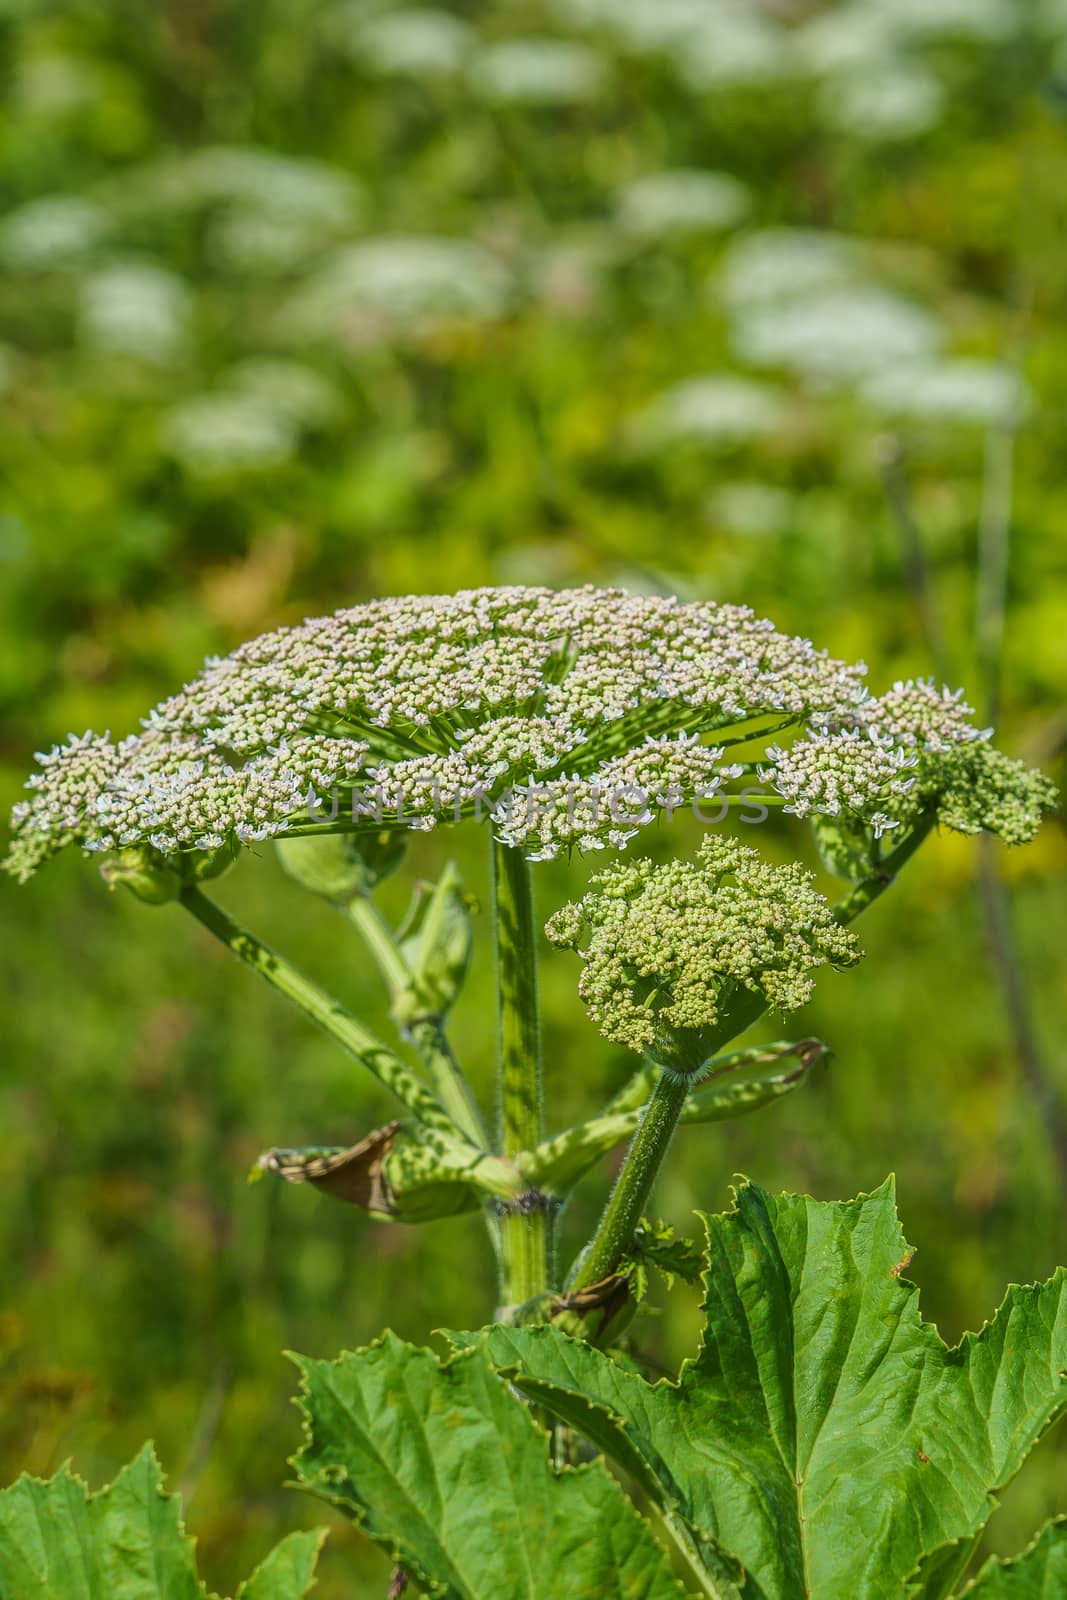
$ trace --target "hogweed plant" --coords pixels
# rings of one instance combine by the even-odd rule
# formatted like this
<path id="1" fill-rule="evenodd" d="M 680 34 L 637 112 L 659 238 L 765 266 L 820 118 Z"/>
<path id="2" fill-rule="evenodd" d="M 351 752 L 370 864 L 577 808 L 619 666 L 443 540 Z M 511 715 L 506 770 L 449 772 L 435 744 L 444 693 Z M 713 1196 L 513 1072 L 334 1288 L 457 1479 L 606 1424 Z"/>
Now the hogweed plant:
<path id="1" fill-rule="evenodd" d="M 8 868 L 22 879 L 69 845 L 97 855 L 104 878 L 154 905 L 177 904 L 327 1033 L 396 1097 L 397 1118 L 352 1145 L 266 1151 L 257 1168 L 402 1223 L 480 1210 L 500 1273 L 495 1319 L 482 1331 L 450 1333 L 447 1360 L 387 1335 L 336 1362 L 300 1360 L 306 1441 L 294 1464 L 302 1484 L 356 1520 L 397 1562 L 392 1591 L 451 1597 L 713 1597 L 717 1600 L 932 1600 L 966 1592 L 984 1600 L 1067 1593 L 1067 1520 L 1051 1524 L 1019 1559 L 967 1572 L 998 1494 L 1067 1403 L 1067 1277 L 1010 1292 L 994 1319 L 951 1351 L 919 1316 L 891 1186 L 838 1205 L 741 1186 L 729 1213 L 703 1218 L 706 1253 L 648 1213 L 675 1128 L 751 1112 L 797 1087 L 825 1048 L 813 1039 L 746 1047 L 737 1041 L 760 1016 L 801 1008 L 821 971 L 859 962 L 855 923 L 936 828 L 1029 841 L 1056 796 L 1046 779 L 996 750 L 960 695 L 917 680 L 871 695 L 863 673 L 737 607 L 595 590 L 498 589 L 374 602 L 265 635 L 216 660 L 125 740 L 87 734 L 45 754 L 16 817 Z M 203 1595 L 176 1510 L 147 1454 L 95 1497 L 64 1471 L 48 1483 L 24 1478 L 0 1497 L 0 1592 L 5 1599 Z M 711 823 L 786 813 L 811 824 L 824 867 L 844 885 L 832 902 L 800 863 L 773 864 L 727 826 L 707 832 L 695 857 L 657 864 L 637 853 L 607 863 L 577 902 L 554 908 L 545 933 L 579 960 L 578 997 L 601 1035 L 634 1054 L 634 1072 L 597 1116 L 564 1131 L 545 1129 L 538 1010 L 538 947 L 531 865 L 567 853 L 620 852 L 653 823 L 689 806 Z M 219 907 L 204 886 L 271 840 L 292 877 L 351 921 L 387 986 L 400 1039 L 393 1046 Z M 395 929 L 376 905 L 376 885 L 400 866 L 407 831 L 483 823 L 491 851 L 498 1018 L 496 1123 L 476 1101 L 447 1033 L 472 946 L 468 905 L 451 865 Z M 675 1380 L 649 1383 L 624 1339 L 652 1269 L 702 1283 L 706 1324 L 699 1352 Z M 593 1236 L 568 1267 L 558 1261 L 558 1217 L 576 1185 L 617 1146 L 627 1152 Z M 316 1539 L 292 1535 L 240 1591 L 249 1600 L 299 1596 L 312 1581 Z"/>

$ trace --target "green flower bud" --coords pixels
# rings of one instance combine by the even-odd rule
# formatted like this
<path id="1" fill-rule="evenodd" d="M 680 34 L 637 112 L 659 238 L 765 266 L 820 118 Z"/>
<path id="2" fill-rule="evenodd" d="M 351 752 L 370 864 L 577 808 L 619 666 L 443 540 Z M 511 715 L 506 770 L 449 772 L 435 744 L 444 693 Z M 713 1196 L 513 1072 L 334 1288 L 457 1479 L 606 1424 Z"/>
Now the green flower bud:
<path id="1" fill-rule="evenodd" d="M 404 853 L 406 843 L 402 835 L 393 830 L 364 836 L 340 834 L 277 840 L 276 847 L 284 871 L 308 889 L 341 906 L 356 895 L 370 893 L 378 883 L 396 869 Z"/>
<path id="2" fill-rule="evenodd" d="M 236 838 L 230 837 L 214 848 L 202 853 L 184 855 L 180 858 L 183 876 L 187 881 L 198 882 L 211 880 L 219 877 L 226 873 L 238 858 L 241 848 Z"/>
<path id="3" fill-rule="evenodd" d="M 121 886 L 128 889 L 142 901 L 152 905 L 164 905 L 178 898 L 184 885 L 182 877 L 173 864 L 149 846 L 134 846 L 107 856 L 100 865 L 101 875 L 111 889 Z"/>
<path id="4" fill-rule="evenodd" d="M 1013 845 L 1030 843 L 1038 832 L 1044 813 L 1055 808 L 1059 797 L 1055 785 L 1043 774 L 985 744 L 963 747 L 948 754 L 923 789 L 937 796 L 940 822 L 953 830 L 967 835 L 986 831 Z"/>

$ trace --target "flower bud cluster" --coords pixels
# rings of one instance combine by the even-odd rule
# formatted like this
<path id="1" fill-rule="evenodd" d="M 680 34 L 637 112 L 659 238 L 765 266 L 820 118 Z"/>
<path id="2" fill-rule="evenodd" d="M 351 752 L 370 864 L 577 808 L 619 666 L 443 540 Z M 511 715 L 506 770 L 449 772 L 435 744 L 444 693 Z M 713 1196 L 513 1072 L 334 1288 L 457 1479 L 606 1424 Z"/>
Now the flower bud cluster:
<path id="1" fill-rule="evenodd" d="M 15 808 L 16 843 L 9 864 L 24 878 L 59 847 L 77 840 L 88 850 L 110 852 L 146 844 L 166 857 L 185 851 L 214 852 L 230 839 L 248 845 L 285 833 L 291 816 L 306 809 L 308 794 L 357 781 L 367 746 L 353 740 L 300 736 L 236 767 L 214 748 L 187 736 L 168 738 L 151 732 L 115 744 L 88 734 L 40 757 L 43 771 L 29 780 L 35 798 Z"/>
<path id="2" fill-rule="evenodd" d="M 899 823 L 884 808 L 909 793 L 915 782 L 913 770 L 920 760 L 917 751 L 885 743 L 873 727 L 863 732 L 854 728 L 832 731 L 824 726 L 786 749 L 775 746 L 766 751 L 774 765 L 760 769 L 760 776 L 789 800 L 783 810 L 801 817 L 813 814 L 834 816 L 847 811 L 865 819 L 877 838 Z"/>
<path id="3" fill-rule="evenodd" d="M 976 728 L 961 692 L 937 688 L 932 680 L 897 681 L 884 696 L 864 700 L 848 714 L 817 726 L 787 748 L 768 747 L 769 766 L 760 768 L 760 776 L 787 799 L 786 813 L 840 817 L 847 826 L 866 828 L 876 841 L 889 830 L 910 824 L 924 808 L 936 808 L 942 824 L 961 832 L 991 831 L 1010 843 L 1027 842 L 1038 831 L 1043 813 L 1055 803 L 1056 789 L 1040 774 L 1006 758 L 987 744 L 992 730 Z"/>
<path id="4" fill-rule="evenodd" d="M 920 787 L 918 798 L 937 805 L 940 822 L 962 834 L 993 833 L 1010 845 L 1030 843 L 1038 832 L 1044 814 L 1054 808 L 1058 800 L 1057 788 L 1044 774 L 984 743 L 959 746 L 945 757 Z"/>
<path id="5" fill-rule="evenodd" d="M 578 951 L 584 963 L 578 990 L 590 1016 L 607 1039 L 673 1064 L 710 1054 L 731 1002 L 742 992 L 757 994 L 776 1009 L 791 1010 L 805 1004 L 813 991 L 812 971 L 824 965 L 844 968 L 860 958 L 854 935 L 834 921 L 828 902 L 814 889 L 812 875 L 796 863 L 780 867 L 765 862 L 755 850 L 727 837 L 706 836 L 696 861 L 676 860 L 658 867 L 645 858 L 612 865 L 591 880 L 591 889 L 580 902 L 566 905 L 551 918 L 545 930 L 551 943 Z"/>
<path id="6" fill-rule="evenodd" d="M 738 775 L 737 767 L 720 767 L 723 747 L 705 746 L 683 734 L 676 738 L 650 738 L 642 747 L 602 763 L 588 778 L 575 774 L 550 782 L 531 780 L 526 785 L 515 785 L 492 810 L 498 836 L 505 843 L 522 848 L 531 860 L 553 859 L 564 848 L 576 847 L 583 851 L 622 847 L 656 816 L 685 804 L 692 797 L 716 793 L 723 779 Z"/>
<path id="7" fill-rule="evenodd" d="M 875 699 L 868 700 L 860 709 L 859 721 L 883 739 L 909 746 L 920 745 L 928 752 L 944 752 L 956 746 L 988 739 L 993 730 L 976 728 L 973 723 L 974 709 L 963 700 L 963 691 L 937 687 L 935 680 L 931 679 L 897 680 L 889 691 Z"/>

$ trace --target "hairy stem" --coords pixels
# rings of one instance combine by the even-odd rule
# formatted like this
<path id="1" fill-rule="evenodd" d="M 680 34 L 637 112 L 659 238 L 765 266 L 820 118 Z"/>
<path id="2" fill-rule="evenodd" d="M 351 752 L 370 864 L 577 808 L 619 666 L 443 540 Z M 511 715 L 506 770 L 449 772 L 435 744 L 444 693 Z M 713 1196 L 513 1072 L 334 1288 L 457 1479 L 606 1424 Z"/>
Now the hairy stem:
<path id="1" fill-rule="evenodd" d="M 691 1075 L 689 1096 L 679 1118 L 679 1125 L 724 1120 L 744 1114 L 766 1102 L 749 1092 L 767 1082 L 789 1088 L 806 1076 L 811 1067 L 828 1053 L 819 1040 L 807 1039 L 796 1042 L 780 1041 L 711 1058 L 700 1071 Z M 627 1099 L 618 1096 L 598 1115 L 545 1140 L 540 1146 L 518 1158 L 519 1169 L 528 1181 L 563 1198 L 598 1160 L 637 1131 L 659 1069 L 648 1060 L 639 1098 Z M 758 1069 L 770 1066 L 780 1069 L 768 1078 L 748 1078 L 744 1069 Z M 730 1080 L 736 1073 L 738 1077 L 732 1097 Z"/>
<path id="2" fill-rule="evenodd" d="M 449 1045 L 441 1017 L 427 1012 L 404 1021 L 410 1008 L 404 1003 L 398 1021 L 404 1035 L 411 1040 L 440 1102 L 463 1133 L 481 1148 L 488 1149 L 488 1136 L 475 1100 Z M 403 1002 L 413 989 L 413 974 L 394 935 L 369 895 L 361 894 L 353 897 L 348 904 L 348 915 L 361 934 L 377 964 L 394 1002 Z"/>
<path id="3" fill-rule="evenodd" d="M 615 1272 L 630 1245 L 688 1096 L 689 1082 L 685 1076 L 662 1069 L 594 1237 L 570 1287 L 573 1292 L 600 1282 Z"/>
<path id="4" fill-rule="evenodd" d="M 481 1148 L 489 1149 L 489 1136 L 476 1101 L 449 1043 L 439 1016 L 428 1014 L 414 1018 L 404 1030 L 411 1041 L 425 1069 L 437 1096 L 466 1136 Z"/>
<path id="5" fill-rule="evenodd" d="M 536 1147 L 542 1139 L 542 1081 L 537 984 L 537 960 L 529 866 L 520 850 L 492 841 L 492 874 L 498 993 L 498 1066 L 501 1151 L 507 1160 Z M 546 1210 L 537 1202 L 504 1215 L 501 1221 L 504 1276 L 501 1295 L 505 1305 L 518 1306 L 548 1288 L 550 1220 Z"/>

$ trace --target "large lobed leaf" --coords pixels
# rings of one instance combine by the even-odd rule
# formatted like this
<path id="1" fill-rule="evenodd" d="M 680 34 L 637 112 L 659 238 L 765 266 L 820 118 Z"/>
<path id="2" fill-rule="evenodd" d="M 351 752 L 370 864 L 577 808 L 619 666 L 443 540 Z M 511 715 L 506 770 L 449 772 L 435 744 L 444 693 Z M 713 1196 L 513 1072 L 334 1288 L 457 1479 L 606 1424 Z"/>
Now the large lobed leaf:
<path id="1" fill-rule="evenodd" d="M 931 1600 L 950 1594 L 997 1499 L 1040 1435 L 1067 1407 L 1067 1276 L 1062 1270 L 1045 1285 L 1011 1289 L 992 1323 L 951 1350 L 918 1314 L 918 1290 L 901 1276 L 911 1258 L 896 1217 L 892 1185 L 842 1205 L 742 1188 L 732 1213 L 705 1218 L 710 1254 L 705 1281 L 707 1325 L 700 1353 L 674 1382 L 650 1384 L 597 1350 L 550 1327 L 489 1329 L 484 1342 L 492 1360 L 525 1394 L 572 1424 L 623 1466 L 658 1504 L 741 1561 L 744 1600 L 882 1600 L 905 1593 Z M 1050 1595 L 1067 1590 L 993 1587 L 989 1594 Z M 1056 1540 L 1048 1561 L 1064 1560 Z"/>
<path id="2" fill-rule="evenodd" d="M 918 1314 L 917 1289 L 902 1277 L 909 1261 L 889 1182 L 874 1194 L 838 1205 L 742 1187 L 732 1213 L 704 1219 L 709 1245 L 704 1342 L 677 1382 L 649 1383 L 637 1372 L 553 1326 L 497 1328 L 452 1336 L 454 1354 L 446 1363 L 389 1335 L 376 1345 L 331 1363 L 301 1360 L 308 1440 L 295 1465 L 307 1486 L 355 1518 L 430 1594 L 453 1600 L 676 1600 L 684 1592 L 726 1600 L 938 1600 L 958 1590 L 996 1498 L 1041 1434 L 1067 1407 L 1067 1274 L 1038 1287 L 1012 1288 L 991 1323 L 950 1350 Z M 982 1600 L 1054 1600 L 1063 1594 L 1064 1530 L 1055 1524 L 1016 1562 L 987 1564 L 969 1591 Z M 540 1418 L 551 1412 L 585 1436 L 628 1475 L 657 1516 L 671 1559 L 602 1463 L 554 1469 Z"/>
<path id="3" fill-rule="evenodd" d="M 94 1495 L 65 1467 L 47 1481 L 24 1476 L 0 1494 L 0 1595 L 3 1600 L 207 1600 L 207 1591 L 197 1575 L 193 1540 L 184 1533 L 178 1498 L 164 1494 L 160 1467 L 149 1445 L 107 1487 Z M 322 1533 L 295 1533 L 283 1539 L 238 1592 L 238 1600 L 300 1600 L 311 1588 Z"/>
<path id="4" fill-rule="evenodd" d="M 683 1593 L 650 1529 L 600 1462 L 555 1473 L 549 1463 L 547 1437 L 478 1348 L 458 1354 L 447 1364 L 389 1334 L 372 1347 L 331 1362 L 300 1359 L 308 1441 L 294 1462 L 303 1484 L 353 1517 L 433 1594 L 455 1600 L 682 1600 Z"/>

